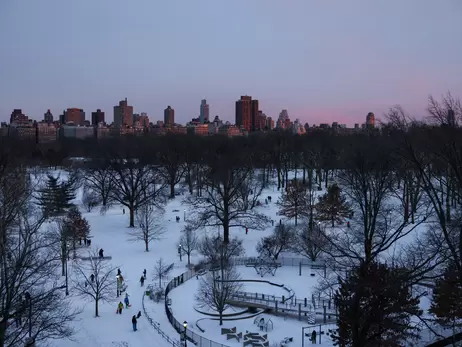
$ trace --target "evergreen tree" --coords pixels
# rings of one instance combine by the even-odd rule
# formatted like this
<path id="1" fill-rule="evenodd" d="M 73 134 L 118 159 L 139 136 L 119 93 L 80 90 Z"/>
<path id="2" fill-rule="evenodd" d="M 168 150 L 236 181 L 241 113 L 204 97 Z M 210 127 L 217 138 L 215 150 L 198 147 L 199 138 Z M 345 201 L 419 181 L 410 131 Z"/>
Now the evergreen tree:
<path id="1" fill-rule="evenodd" d="M 411 288 L 408 282 L 406 272 L 396 268 L 389 268 L 383 264 L 372 263 L 368 265 L 364 263 L 352 271 L 345 280 L 341 280 L 340 287 L 335 296 L 334 301 L 338 308 L 337 329 L 331 335 L 335 346 L 345 347 L 392 346 L 403 346 L 406 340 L 419 338 L 418 328 L 411 323 L 411 316 L 423 314 L 419 307 L 420 298 L 411 296 Z"/>
<path id="2" fill-rule="evenodd" d="M 445 270 L 443 277 L 435 281 L 435 286 L 433 293 L 432 303 L 429 311 L 436 316 L 438 322 L 442 325 L 454 329 L 457 327 L 461 326 L 462 320 L 462 287 L 458 271 L 454 263 L 450 263 Z"/>
<path id="3" fill-rule="evenodd" d="M 342 195 L 341 190 L 335 183 L 328 188 L 328 192 L 320 197 L 318 203 L 316 204 L 317 218 L 323 221 L 331 221 L 333 227 L 335 226 L 335 222 L 342 224 L 344 219 L 348 217 L 351 213 L 351 209 L 343 194 Z"/>
<path id="4" fill-rule="evenodd" d="M 38 204 L 42 209 L 45 215 L 50 216 L 54 216 L 62 214 L 67 210 L 74 205 L 70 202 L 75 198 L 75 194 L 73 190 L 73 182 L 60 182 L 58 177 L 55 177 L 51 175 L 48 175 L 46 185 L 44 188 L 39 190 Z"/>
<path id="5" fill-rule="evenodd" d="M 67 241 L 71 240 L 75 259 L 76 255 L 76 246 L 77 242 L 87 238 L 90 233 L 90 227 L 88 221 L 84 218 L 82 216 L 79 210 L 76 206 L 72 206 L 69 210 L 63 224 L 63 238 Z"/>

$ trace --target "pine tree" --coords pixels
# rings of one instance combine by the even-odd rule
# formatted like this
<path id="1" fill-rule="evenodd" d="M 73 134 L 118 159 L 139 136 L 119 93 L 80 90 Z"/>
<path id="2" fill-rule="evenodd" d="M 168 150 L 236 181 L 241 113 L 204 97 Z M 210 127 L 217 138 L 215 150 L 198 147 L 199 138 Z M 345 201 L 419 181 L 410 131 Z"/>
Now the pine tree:
<path id="1" fill-rule="evenodd" d="M 351 213 L 351 209 L 345 197 L 341 192 L 341 190 L 335 183 L 328 188 L 328 192 L 320 197 L 318 203 L 316 204 L 317 218 L 323 221 L 331 221 L 333 227 L 335 226 L 335 222 L 342 225 L 344 218 L 348 217 Z"/>
<path id="2" fill-rule="evenodd" d="M 82 216 L 79 210 L 76 206 L 72 206 L 69 210 L 63 224 L 63 236 L 65 240 L 71 240 L 75 259 L 76 255 L 76 246 L 77 242 L 88 237 L 90 233 L 90 227 L 88 221 L 84 218 Z"/>
<path id="3" fill-rule="evenodd" d="M 63 213 L 67 210 L 74 205 L 70 202 L 75 198 L 75 194 L 73 191 L 72 184 L 68 182 L 60 182 L 58 177 L 55 177 L 51 175 L 48 175 L 46 185 L 44 188 L 39 190 L 38 204 L 42 209 L 45 215 L 50 216 L 54 216 L 59 215 Z"/>
<path id="4" fill-rule="evenodd" d="M 338 314 L 337 323 L 338 329 L 331 334 L 335 346 L 345 347 L 384 346 L 403 346 L 406 340 L 419 338 L 418 328 L 411 323 L 411 316 L 417 316 L 423 314 L 419 307 L 420 298 L 412 296 L 405 271 L 395 268 L 389 268 L 383 264 L 373 263 L 368 265 L 363 264 L 351 272 L 346 280 L 341 280 L 340 287 L 335 296 L 334 301 L 338 308 Z"/>
<path id="5" fill-rule="evenodd" d="M 437 317 L 437 321 L 442 325 L 454 329 L 462 325 L 462 287 L 458 271 L 456 267 L 453 263 L 450 263 L 445 270 L 443 277 L 435 281 L 435 286 L 433 293 L 432 303 L 429 311 Z"/>

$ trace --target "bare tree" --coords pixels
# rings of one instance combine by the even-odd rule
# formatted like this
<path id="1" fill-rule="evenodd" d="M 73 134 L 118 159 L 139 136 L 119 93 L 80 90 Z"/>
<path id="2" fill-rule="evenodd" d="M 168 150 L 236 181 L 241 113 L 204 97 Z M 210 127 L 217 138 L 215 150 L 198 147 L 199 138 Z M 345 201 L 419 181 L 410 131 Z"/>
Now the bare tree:
<path id="1" fill-rule="evenodd" d="M 309 259 L 312 261 L 316 261 L 321 254 L 328 248 L 330 244 L 328 240 L 325 231 L 320 224 L 315 225 L 311 228 L 307 220 L 306 223 L 302 223 L 297 229 L 295 237 L 293 244 L 292 250 L 300 255 Z"/>
<path id="2" fill-rule="evenodd" d="M 249 204 L 243 200 L 242 191 L 242 186 L 253 174 L 253 169 L 245 166 L 233 167 L 227 166 L 214 169 L 210 169 L 203 181 L 202 196 L 190 196 L 187 200 L 191 207 L 192 211 L 191 220 L 195 221 L 195 228 L 208 226 L 223 227 L 223 239 L 225 243 L 229 243 L 229 233 L 231 227 L 245 227 L 260 230 L 264 229 L 269 223 L 270 219 L 265 215 L 253 209 L 249 209 Z M 261 191 L 254 191 L 252 199 L 257 199 Z"/>
<path id="3" fill-rule="evenodd" d="M 244 208 L 251 210 L 256 207 L 261 197 L 262 192 L 264 187 L 264 183 L 260 180 L 258 178 L 255 171 L 251 171 L 248 178 L 243 181 L 239 188 L 239 192 Z"/>
<path id="4" fill-rule="evenodd" d="M 307 187 L 299 182 L 294 180 L 288 184 L 285 190 L 282 194 L 277 203 L 279 207 L 278 215 L 284 216 L 288 218 L 295 218 L 295 224 L 297 226 L 298 218 L 306 215 L 307 211 L 307 205 L 306 207 L 307 199 L 306 197 L 307 193 Z"/>
<path id="5" fill-rule="evenodd" d="M 181 179 L 184 175 L 187 167 L 184 164 L 184 158 L 185 150 L 183 147 L 183 141 L 178 138 L 178 136 L 169 134 L 162 139 L 162 145 L 157 158 L 161 162 L 161 167 L 159 173 L 168 185 L 170 189 L 169 199 L 175 198 L 175 185 L 179 183 Z"/>
<path id="6" fill-rule="evenodd" d="M 377 143 L 379 150 L 372 152 L 367 152 L 363 149 L 355 148 L 349 157 L 349 167 L 341 172 L 337 178 L 357 215 L 353 216 L 350 228 L 346 230 L 334 229 L 329 230 L 329 234 L 326 238 L 332 247 L 327 252 L 340 261 L 346 261 L 345 265 L 352 266 L 352 261 L 368 263 L 376 260 L 379 256 L 393 247 L 397 241 L 412 233 L 418 225 L 425 222 L 430 210 L 421 211 L 417 218 L 417 223 L 413 225 L 403 220 L 401 209 L 397 208 L 390 200 L 392 193 L 394 175 L 392 169 L 392 159 L 389 148 L 383 143 Z M 375 143 L 362 143 L 363 147 L 373 148 Z"/>
<path id="7" fill-rule="evenodd" d="M 98 194 L 102 203 L 103 207 L 110 204 L 111 197 L 111 193 L 113 188 L 113 184 L 111 172 L 109 166 L 98 162 L 94 162 L 91 168 L 87 169 L 85 174 L 86 186 L 90 189 Z"/>
<path id="8" fill-rule="evenodd" d="M 145 245 L 145 251 L 148 252 L 150 243 L 155 241 L 160 240 L 166 231 L 165 227 L 162 222 L 162 218 L 165 211 L 161 208 L 156 206 L 145 204 L 140 207 L 136 212 L 136 221 L 137 227 L 129 231 L 129 240 L 135 242 L 139 241 L 143 241 Z"/>
<path id="9" fill-rule="evenodd" d="M 99 302 L 112 302 L 114 297 L 114 293 L 117 289 L 116 274 L 115 267 L 110 266 L 108 262 L 99 257 L 98 253 L 98 249 L 94 249 L 88 252 L 88 260 L 82 260 L 75 264 L 74 269 L 78 277 L 75 282 L 75 288 L 79 296 L 89 300 L 93 300 L 95 304 L 95 317 L 99 317 Z"/>
<path id="10" fill-rule="evenodd" d="M 200 307 L 206 307 L 218 312 L 221 326 L 223 323 L 223 312 L 230 306 L 228 302 L 242 288 L 242 283 L 239 282 L 241 278 L 235 267 L 229 266 L 219 271 L 209 271 L 201 280 L 198 291 L 195 297 L 195 299 Z"/>
<path id="11" fill-rule="evenodd" d="M 60 238 L 49 230 L 41 213 L 37 212 L 32 204 L 27 203 L 14 213 L 16 222 L 2 229 L 0 260 L 1 265 L 0 276 L 0 318 L 0 346 L 15 346 L 24 344 L 24 339 L 29 335 L 37 342 L 49 339 L 57 339 L 70 338 L 74 332 L 71 324 L 79 310 L 72 307 L 69 301 L 65 296 L 65 287 L 59 275 L 60 254 L 57 250 L 60 246 Z M 12 319 L 18 324 L 8 326 Z M 17 199 L 24 199 L 19 194 Z"/>
<path id="12" fill-rule="evenodd" d="M 428 103 L 427 110 L 429 117 L 430 122 L 439 125 L 444 125 L 448 126 L 453 127 L 460 125 L 461 120 L 462 116 L 462 105 L 460 99 L 456 98 L 449 92 L 444 96 L 443 96 L 441 101 L 439 101 L 430 95 L 428 99 Z M 451 112 L 451 116 L 449 116 L 449 112 Z"/>
<path id="13" fill-rule="evenodd" d="M 245 252 L 243 245 L 243 240 L 236 238 L 232 238 L 226 245 L 220 236 L 216 237 L 212 237 L 205 235 L 200 241 L 198 247 L 199 251 L 205 258 L 208 263 L 212 266 L 220 266 L 225 265 L 230 263 L 230 258 L 235 257 L 242 256 Z"/>
<path id="14" fill-rule="evenodd" d="M 162 287 L 162 280 L 167 276 L 169 272 L 173 269 L 174 263 L 170 264 L 169 265 L 164 262 L 163 258 L 160 258 L 156 263 L 153 270 L 153 279 L 158 280 L 159 282 L 159 287 Z"/>
<path id="15" fill-rule="evenodd" d="M 83 188 L 82 197 L 82 203 L 85 208 L 87 212 L 91 212 L 93 208 L 97 206 L 98 205 L 100 201 L 100 197 L 96 191 L 88 187 L 88 184 L 85 184 Z"/>
<path id="16" fill-rule="evenodd" d="M 190 258 L 193 252 L 195 252 L 199 247 L 199 239 L 193 226 L 189 224 L 187 224 L 184 229 L 178 245 L 179 249 L 187 255 L 188 262 L 188 266 L 190 266 Z"/>
<path id="17" fill-rule="evenodd" d="M 111 162 L 111 176 L 113 184 L 113 188 L 110 195 L 113 200 L 128 208 L 129 212 L 130 227 L 135 227 L 135 212 L 142 206 L 149 203 L 153 205 L 162 206 L 165 200 L 164 192 L 165 184 L 163 183 L 153 167 L 141 163 L 136 159 L 130 159 L 114 158 Z"/>
<path id="18" fill-rule="evenodd" d="M 293 226 L 284 224 L 280 224 L 275 227 L 273 232 L 270 236 L 264 237 L 259 241 L 256 247 L 257 252 L 262 256 L 267 257 L 273 258 L 277 260 L 281 252 L 292 250 L 294 245 L 295 240 L 295 230 Z"/>

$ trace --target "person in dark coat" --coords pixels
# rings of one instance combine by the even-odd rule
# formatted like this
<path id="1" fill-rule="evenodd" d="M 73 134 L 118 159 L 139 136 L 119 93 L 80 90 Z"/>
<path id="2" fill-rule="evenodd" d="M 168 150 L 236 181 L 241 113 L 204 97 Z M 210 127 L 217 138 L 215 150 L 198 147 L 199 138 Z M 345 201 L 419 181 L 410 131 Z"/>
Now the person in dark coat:
<path id="1" fill-rule="evenodd" d="M 117 309 L 117 312 L 115 313 L 121 314 L 122 314 L 122 313 L 124 306 L 122 302 L 119 302 Z"/>
<path id="2" fill-rule="evenodd" d="M 121 276 L 121 272 L 120 267 L 117 271 L 117 275 L 120 276 Z"/>
<path id="3" fill-rule="evenodd" d="M 316 337 L 317 335 L 315 330 L 313 330 L 311 336 L 311 340 L 312 344 L 316 344 Z"/>
<path id="4" fill-rule="evenodd" d="M 101 248 L 99 251 L 99 256 L 100 258 L 104 258 L 104 250 Z"/>
<path id="5" fill-rule="evenodd" d="M 146 269 L 143 270 L 143 275 L 146 280 Z"/>
<path id="6" fill-rule="evenodd" d="M 93 283 L 95 279 L 95 275 L 93 274 L 91 274 L 90 279 L 92 283 Z"/>
<path id="7" fill-rule="evenodd" d="M 141 286 L 142 287 L 143 287 L 145 278 L 143 277 L 145 276 L 141 276 L 140 280 Z"/>
<path id="8" fill-rule="evenodd" d="M 132 319 L 133 331 L 137 331 L 137 319 L 135 315 L 132 317 Z"/>
<path id="9" fill-rule="evenodd" d="M 139 311 L 137 315 L 137 319 L 139 319 L 141 316 L 141 311 Z"/>

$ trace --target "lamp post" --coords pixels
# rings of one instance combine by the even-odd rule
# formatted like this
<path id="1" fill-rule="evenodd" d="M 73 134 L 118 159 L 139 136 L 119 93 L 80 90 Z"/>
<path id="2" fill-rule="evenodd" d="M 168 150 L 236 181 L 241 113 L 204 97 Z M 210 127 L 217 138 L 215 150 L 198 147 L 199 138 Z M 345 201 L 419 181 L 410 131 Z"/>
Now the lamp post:
<path id="1" fill-rule="evenodd" d="M 119 297 L 120 293 L 120 276 L 118 275 L 116 276 L 117 286 L 117 297 Z"/>
<path id="2" fill-rule="evenodd" d="M 178 252 L 180 259 L 180 263 L 182 260 L 182 247 L 180 244 L 178 247 Z"/>
<path id="3" fill-rule="evenodd" d="M 187 347 L 187 325 L 188 325 L 187 321 L 185 321 L 183 322 L 184 332 L 184 338 L 185 344 L 184 342 L 184 347 Z"/>
<path id="4" fill-rule="evenodd" d="M 65 282 L 66 291 L 65 293 L 67 297 L 69 295 L 68 284 L 68 261 L 67 246 L 67 242 L 65 246 L 66 251 L 65 256 Z"/>
<path id="5" fill-rule="evenodd" d="M 311 327 L 302 327 L 302 347 L 304 347 L 304 343 L 305 333 L 304 334 L 305 329 L 309 329 Z"/>

